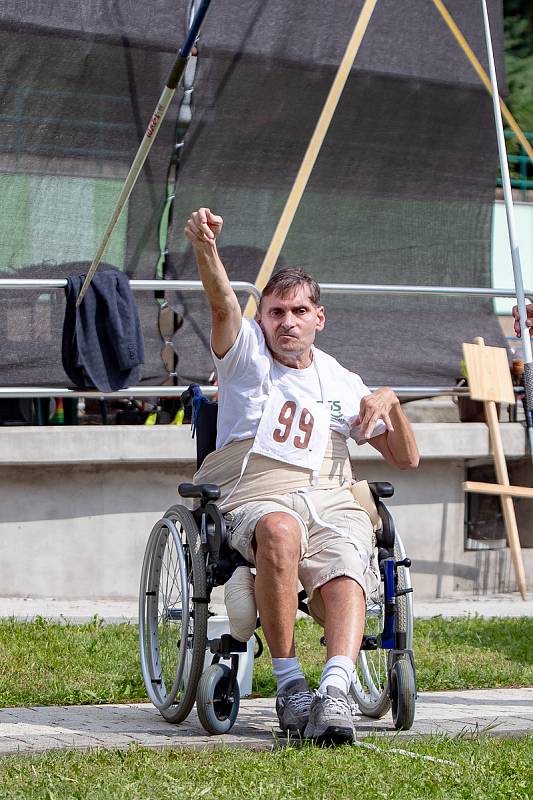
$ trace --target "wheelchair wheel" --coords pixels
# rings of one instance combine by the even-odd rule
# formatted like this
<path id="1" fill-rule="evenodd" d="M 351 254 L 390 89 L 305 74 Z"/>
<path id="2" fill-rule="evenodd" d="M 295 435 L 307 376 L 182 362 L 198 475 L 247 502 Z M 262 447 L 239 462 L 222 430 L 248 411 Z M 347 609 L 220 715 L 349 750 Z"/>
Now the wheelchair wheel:
<path id="1" fill-rule="evenodd" d="M 388 651 L 379 647 L 375 650 L 364 650 L 360 651 L 355 668 L 350 691 L 362 714 L 378 719 L 388 712 L 391 707 L 388 667 Z M 397 597 L 395 625 L 397 631 L 406 632 L 406 647 L 411 650 L 413 626 L 412 593 Z M 383 629 L 385 610 L 383 594 L 383 582 L 380 586 L 380 596 L 376 602 L 368 606 L 365 625 L 365 635 L 379 637 Z M 397 567 L 397 590 L 402 590 L 411 587 L 409 570 L 404 567 Z M 405 552 L 399 534 L 396 532 L 394 551 L 395 560 L 399 561 L 405 559 Z"/>
<path id="2" fill-rule="evenodd" d="M 207 637 L 207 617 L 205 560 L 196 524 L 190 511 L 182 506 L 173 506 L 154 527 L 150 535 L 145 554 L 142 571 L 139 604 L 139 634 L 142 671 L 149 698 L 167 721 L 177 723 L 186 719 L 194 704 L 197 685 L 203 668 Z"/>
<path id="3" fill-rule="evenodd" d="M 392 708 L 392 715 L 395 728 L 399 730 L 407 730 L 411 728 L 414 720 L 416 695 L 415 677 L 411 661 L 407 658 L 402 658 L 394 662 L 391 669 L 390 676 L 390 693 Z"/>
<path id="4" fill-rule="evenodd" d="M 238 682 L 235 681 L 232 693 L 228 693 L 231 670 L 225 665 L 218 663 L 210 666 L 202 675 L 198 684 L 196 703 L 198 716 L 204 729 L 213 734 L 222 734 L 227 732 L 232 728 L 238 713 L 240 701 L 240 692 Z"/>

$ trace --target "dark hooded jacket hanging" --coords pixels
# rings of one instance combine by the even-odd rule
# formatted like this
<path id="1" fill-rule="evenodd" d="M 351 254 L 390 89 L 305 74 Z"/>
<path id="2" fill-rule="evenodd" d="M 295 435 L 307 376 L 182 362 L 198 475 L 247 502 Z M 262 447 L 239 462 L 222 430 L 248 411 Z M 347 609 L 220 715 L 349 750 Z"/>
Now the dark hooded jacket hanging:
<path id="1" fill-rule="evenodd" d="M 110 269 L 96 273 L 80 306 L 75 306 L 85 275 L 67 277 L 66 308 L 62 341 L 62 360 L 65 371 L 74 384 L 81 388 L 96 388 L 103 392 L 111 392 L 137 384 L 141 376 L 141 369 L 144 359 L 144 343 L 138 311 L 130 288 L 128 276 L 118 270 Z"/>

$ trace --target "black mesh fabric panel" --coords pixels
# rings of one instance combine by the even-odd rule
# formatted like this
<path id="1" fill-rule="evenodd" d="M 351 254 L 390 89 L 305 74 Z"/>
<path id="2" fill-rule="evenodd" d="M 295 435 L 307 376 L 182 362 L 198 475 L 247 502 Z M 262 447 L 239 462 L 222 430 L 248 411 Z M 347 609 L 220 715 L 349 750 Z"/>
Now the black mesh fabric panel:
<path id="1" fill-rule="evenodd" d="M 2 210 L 0 257 L 0 277 L 53 278 L 86 272 L 98 245 L 185 32 L 185 8 L 173 16 L 173 28 L 156 40 L 143 41 L 144 22 L 141 8 L 131 17 L 129 4 L 115 2 L 104 11 L 114 17 L 104 33 L 66 27 L 66 17 L 53 18 L 47 5 L 46 19 L 2 19 L 0 10 L 0 206 Z M 63 290 L 6 290 L 0 292 L 0 316 L 3 334 L 0 355 L 0 378 L 2 385 L 69 385 L 61 363 L 61 332 L 65 307 Z M 111 265 L 125 270 L 133 278 L 153 278 L 159 251 L 157 233 L 164 191 L 164 181 L 174 136 L 172 113 L 166 119 L 105 257 Z M 157 329 L 158 307 L 152 294 L 136 294 L 147 347 L 144 382 L 159 383 L 167 376 L 159 356 L 161 343 Z M 74 25 L 88 19 L 90 3 L 81 4 Z"/>
<path id="2" fill-rule="evenodd" d="M 380 0 L 277 265 L 302 265 L 323 282 L 490 286 L 490 225 L 498 162 L 490 100 L 432 3 L 421 0 Z M 185 32 L 188 3 L 163 0 L 153 7 L 124 0 L 99 5 L 6 0 L 0 11 L 0 202 L 2 210 L 0 260 L 1 276 L 54 277 L 86 271 Z M 197 278 L 194 261 L 181 231 L 190 210 L 207 204 L 226 219 L 219 250 L 232 278 L 254 281 L 360 10 L 363 0 L 213 3 L 202 30 L 193 119 L 185 141 L 169 242 L 169 278 Z M 318 344 L 372 384 L 415 385 L 454 384 L 463 341 L 482 334 L 488 343 L 502 344 L 501 334 L 490 301 L 411 297 L 324 296 L 328 322 Z M 0 353 L 0 380 L 3 385 L 67 385 L 60 358 L 63 299 L 61 291 L 1 291 L 2 345 Z M 179 91 L 104 259 L 135 277 L 153 277 L 158 251 L 158 230 Z M 202 294 L 166 294 L 185 319 L 175 338 L 180 382 L 205 381 L 212 370 L 208 347 L 209 313 Z M 158 307 L 151 293 L 136 294 L 144 327 L 147 360 L 143 380 L 151 385 L 164 377 L 157 326 Z M 446 6 L 486 67 L 480 4 L 449 0 Z M 489 8 L 501 76 L 501 1 L 491 0 Z"/>

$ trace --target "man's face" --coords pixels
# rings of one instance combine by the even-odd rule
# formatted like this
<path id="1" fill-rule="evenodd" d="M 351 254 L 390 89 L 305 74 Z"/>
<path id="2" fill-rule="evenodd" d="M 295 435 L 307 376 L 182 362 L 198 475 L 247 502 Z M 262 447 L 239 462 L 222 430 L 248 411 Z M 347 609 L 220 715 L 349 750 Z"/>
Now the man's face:
<path id="1" fill-rule="evenodd" d="M 276 294 L 272 294 L 263 298 L 256 319 L 263 331 L 267 345 L 275 357 L 282 363 L 289 365 L 301 366 L 300 361 L 308 356 L 317 331 L 324 329 L 325 319 L 324 308 L 320 306 L 315 306 L 309 296 L 309 287 L 304 285 L 291 294 L 282 297 Z"/>

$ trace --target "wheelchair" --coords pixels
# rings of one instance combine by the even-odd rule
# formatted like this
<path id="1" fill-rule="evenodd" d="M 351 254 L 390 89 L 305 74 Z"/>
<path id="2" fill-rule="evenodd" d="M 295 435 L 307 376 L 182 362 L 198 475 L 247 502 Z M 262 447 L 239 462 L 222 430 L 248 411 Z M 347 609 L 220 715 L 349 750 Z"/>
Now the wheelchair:
<path id="1" fill-rule="evenodd" d="M 150 532 L 142 566 L 139 601 L 139 640 L 142 672 L 149 699 L 169 723 L 180 723 L 186 719 L 195 704 L 201 724 L 211 735 L 229 732 L 237 717 L 241 697 L 237 675 L 240 655 L 247 651 L 247 643 L 236 640 L 228 633 L 212 639 L 208 638 L 209 603 L 213 589 L 227 582 L 237 567 L 248 563 L 227 545 L 225 520 L 216 503 L 220 496 L 220 488 L 212 484 L 196 485 L 184 482 L 177 489 L 182 498 L 194 498 L 199 504 L 194 512 L 180 504 L 170 507 Z M 376 533 L 377 554 L 381 581 L 376 596 L 368 600 L 364 634 L 350 689 L 351 700 L 363 715 L 379 719 L 391 709 L 395 728 L 406 730 L 413 725 L 416 697 L 416 672 L 412 648 L 413 626 L 412 589 L 409 570 L 411 563 L 407 557 L 391 516 L 382 499 L 394 495 L 392 484 L 381 482 L 369 484 L 381 524 Z M 198 386 L 191 386 L 183 399 L 193 401 L 192 426 L 197 438 L 197 462 L 199 467 L 207 454 L 215 449 L 217 404 L 204 397 Z M 299 609 L 308 613 L 304 591 L 299 595 Z M 212 655 L 211 664 L 204 670 L 206 651 Z"/>

